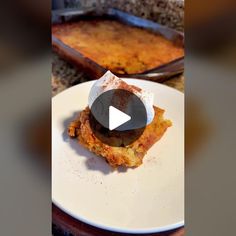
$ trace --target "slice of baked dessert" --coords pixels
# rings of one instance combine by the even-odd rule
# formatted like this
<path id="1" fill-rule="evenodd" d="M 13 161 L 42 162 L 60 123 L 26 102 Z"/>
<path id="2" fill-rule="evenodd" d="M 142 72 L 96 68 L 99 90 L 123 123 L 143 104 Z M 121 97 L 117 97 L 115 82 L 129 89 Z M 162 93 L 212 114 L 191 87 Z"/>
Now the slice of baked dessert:
<path id="1" fill-rule="evenodd" d="M 163 116 L 164 110 L 155 106 L 146 100 L 146 107 L 148 111 L 149 116 L 147 120 L 147 124 L 141 136 L 133 142 L 127 144 L 127 140 L 129 139 L 129 131 L 125 132 L 126 137 L 120 138 L 118 131 L 115 135 L 106 137 L 106 133 L 102 133 L 104 137 L 110 139 L 109 142 L 116 145 L 108 145 L 107 142 L 104 142 L 95 135 L 90 122 L 91 108 L 91 104 L 99 94 L 104 91 L 99 91 L 96 95 L 93 89 L 93 94 L 89 100 L 89 106 L 84 109 L 78 116 L 75 120 L 70 123 L 68 129 L 68 135 L 72 138 L 77 138 L 79 143 L 92 152 L 99 156 L 104 157 L 109 164 L 113 167 L 123 166 L 128 167 L 137 167 L 142 164 L 143 159 L 148 150 L 163 136 L 166 131 L 172 124 L 170 120 L 165 120 Z M 125 89 L 124 85 L 128 85 L 126 89 L 133 89 L 141 91 L 141 90 L 135 87 L 131 86 L 122 81 L 121 80 L 122 88 Z M 115 81 L 116 87 L 120 86 L 117 79 Z M 109 86 L 108 80 L 103 79 L 106 83 L 106 87 Z M 110 72 L 107 77 L 114 76 Z M 130 132 L 136 132 L 134 130 Z M 114 82 L 113 87 L 114 89 Z"/>

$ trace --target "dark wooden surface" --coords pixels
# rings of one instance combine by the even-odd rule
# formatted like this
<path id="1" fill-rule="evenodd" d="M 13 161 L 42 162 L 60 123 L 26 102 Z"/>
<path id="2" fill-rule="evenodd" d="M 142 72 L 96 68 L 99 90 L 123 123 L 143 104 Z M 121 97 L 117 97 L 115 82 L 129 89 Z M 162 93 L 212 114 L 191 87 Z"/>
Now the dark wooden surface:
<path id="1" fill-rule="evenodd" d="M 135 235 L 133 234 L 125 234 L 112 232 L 103 230 L 89 225 L 77 220 L 65 213 L 53 204 L 52 207 L 52 220 L 53 226 L 52 230 L 54 236 L 60 236 L 64 235 L 69 236 L 95 236 L 99 235 L 104 236 L 122 236 Z M 184 228 L 182 227 L 178 229 L 161 233 L 151 234 L 144 234 L 147 236 L 183 236 L 184 234 Z"/>

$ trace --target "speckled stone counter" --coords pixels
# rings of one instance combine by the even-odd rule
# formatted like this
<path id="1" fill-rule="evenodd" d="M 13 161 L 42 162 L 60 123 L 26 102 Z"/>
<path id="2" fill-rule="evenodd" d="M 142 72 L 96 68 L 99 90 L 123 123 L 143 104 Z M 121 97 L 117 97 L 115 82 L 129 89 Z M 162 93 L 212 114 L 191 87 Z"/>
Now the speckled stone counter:
<path id="1" fill-rule="evenodd" d="M 128 12 L 134 15 L 148 19 L 152 20 L 161 24 L 180 31 L 183 31 L 184 27 L 184 0 L 65 0 L 65 7 L 73 8 L 84 7 L 96 7 L 99 12 L 105 9 L 110 7 L 122 10 L 123 11 Z"/>

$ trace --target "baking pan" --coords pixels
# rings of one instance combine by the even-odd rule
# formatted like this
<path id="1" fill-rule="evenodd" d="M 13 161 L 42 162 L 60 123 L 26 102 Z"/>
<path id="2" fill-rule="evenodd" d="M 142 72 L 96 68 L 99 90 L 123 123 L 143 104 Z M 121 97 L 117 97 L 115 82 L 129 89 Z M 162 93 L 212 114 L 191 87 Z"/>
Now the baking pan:
<path id="1" fill-rule="evenodd" d="M 184 34 L 154 22 L 138 17 L 132 15 L 113 8 L 108 8 L 105 12 L 101 13 L 97 12 L 96 8 L 86 8 L 75 11 L 74 9 L 69 10 L 67 9 L 58 11 L 54 11 L 52 15 L 53 16 L 52 23 L 55 24 L 59 24 L 65 22 L 79 21 L 80 19 L 103 18 L 108 18 L 115 19 L 125 24 L 146 29 L 155 33 L 160 34 L 166 38 L 184 48 Z M 56 37 L 52 35 L 52 45 L 53 49 L 61 56 L 68 61 L 83 69 L 94 79 L 101 77 L 107 70 L 107 69 L 98 64 L 78 51 L 72 48 L 65 44 Z M 114 73 L 120 77 L 124 77 L 137 78 L 151 80 L 159 82 L 162 82 L 175 75 L 182 73 L 184 69 L 184 56 L 175 60 L 157 67 L 153 69 L 140 73 L 136 74 L 120 74 Z"/>

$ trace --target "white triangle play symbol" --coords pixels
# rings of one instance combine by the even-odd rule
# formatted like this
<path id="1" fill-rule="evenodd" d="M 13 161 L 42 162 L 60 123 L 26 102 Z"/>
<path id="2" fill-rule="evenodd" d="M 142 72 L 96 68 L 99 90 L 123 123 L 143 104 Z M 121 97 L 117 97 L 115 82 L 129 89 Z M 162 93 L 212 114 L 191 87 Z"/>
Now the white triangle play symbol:
<path id="1" fill-rule="evenodd" d="M 130 120 L 131 120 L 131 117 L 123 112 L 112 106 L 109 106 L 109 130 L 113 130 L 116 129 L 116 128 Z"/>

